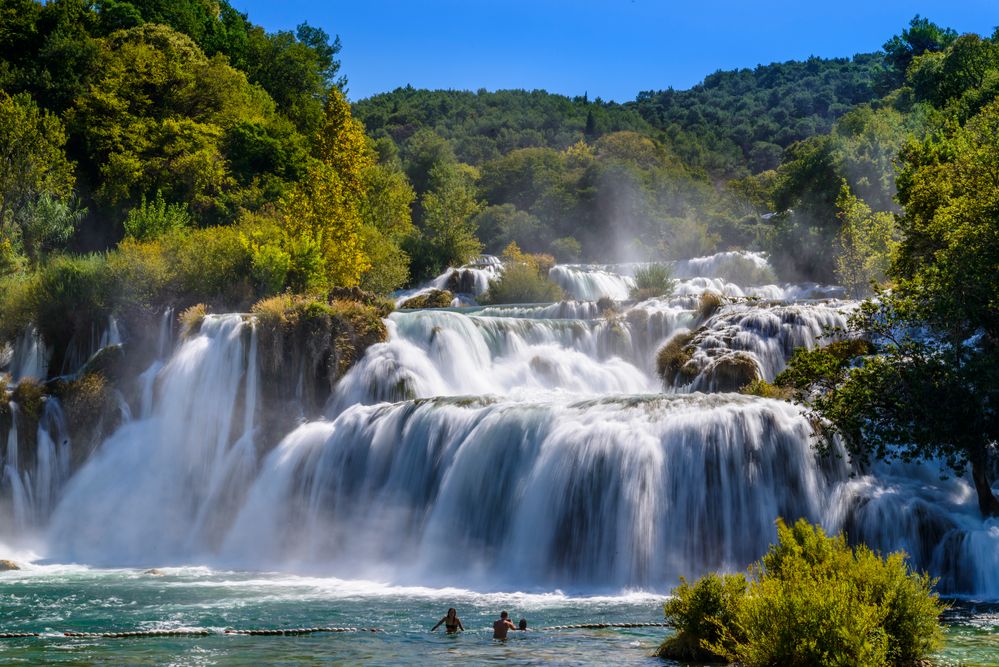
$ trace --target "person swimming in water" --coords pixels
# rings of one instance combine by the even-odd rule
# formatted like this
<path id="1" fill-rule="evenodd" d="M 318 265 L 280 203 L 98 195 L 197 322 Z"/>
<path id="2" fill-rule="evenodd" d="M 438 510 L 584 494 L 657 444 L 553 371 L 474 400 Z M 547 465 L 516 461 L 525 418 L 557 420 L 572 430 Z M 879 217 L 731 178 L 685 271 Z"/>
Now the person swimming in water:
<path id="1" fill-rule="evenodd" d="M 526 631 L 528 628 L 528 624 L 526 619 L 525 618 L 521 618 L 518 625 L 518 630 L 521 631 Z"/>
<path id="2" fill-rule="evenodd" d="M 447 634 L 453 634 L 460 630 L 464 631 L 463 625 L 458 617 L 457 617 L 455 608 L 449 608 L 446 616 L 439 621 L 431 630 L 431 633 L 444 623 Z"/>
<path id="3" fill-rule="evenodd" d="M 507 611 L 502 611 L 500 615 L 500 619 L 493 623 L 494 633 L 493 639 L 506 639 L 508 631 L 511 629 L 516 629 L 516 626 L 509 620 Z"/>

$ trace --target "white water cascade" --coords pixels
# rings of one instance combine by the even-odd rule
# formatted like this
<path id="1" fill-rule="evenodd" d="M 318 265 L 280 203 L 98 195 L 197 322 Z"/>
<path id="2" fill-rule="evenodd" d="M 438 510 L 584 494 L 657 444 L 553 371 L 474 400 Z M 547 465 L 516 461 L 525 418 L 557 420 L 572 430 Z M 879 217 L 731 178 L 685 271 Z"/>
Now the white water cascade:
<path id="1" fill-rule="evenodd" d="M 979 519 L 972 488 L 960 478 L 941 482 L 935 465 L 851 469 L 842 457 L 817 457 L 808 420 L 792 404 L 712 390 L 710 366 L 734 353 L 751 359 L 762 377 L 773 379 L 796 347 L 817 345 L 826 326 L 842 326 L 853 306 L 850 302 L 801 300 L 814 286 L 776 286 L 766 302 L 733 301 L 708 314 L 696 312 L 699 293 L 718 287 L 718 276 L 685 276 L 674 298 L 648 300 L 605 314 L 579 290 L 576 301 L 553 304 L 395 312 L 386 319 L 390 340 L 372 346 L 336 387 L 324 415 L 265 441 L 254 322 L 241 315 L 208 316 L 197 335 L 178 342 L 172 354 L 152 365 L 138 381 L 137 416 L 113 433 L 52 498 L 55 508 L 23 519 L 45 533 L 44 552 L 49 559 L 104 565 L 212 564 L 226 567 L 284 569 L 425 585 L 515 590 L 665 590 L 679 578 L 717 569 L 739 570 L 764 551 L 775 535 L 774 519 L 805 517 L 883 550 L 904 549 L 953 593 L 999 598 L 999 523 Z M 676 334 L 694 330 L 692 363 L 700 369 L 696 380 L 665 391 L 654 371 L 656 351 Z M 731 258 L 685 264 L 677 274 L 715 271 Z"/>

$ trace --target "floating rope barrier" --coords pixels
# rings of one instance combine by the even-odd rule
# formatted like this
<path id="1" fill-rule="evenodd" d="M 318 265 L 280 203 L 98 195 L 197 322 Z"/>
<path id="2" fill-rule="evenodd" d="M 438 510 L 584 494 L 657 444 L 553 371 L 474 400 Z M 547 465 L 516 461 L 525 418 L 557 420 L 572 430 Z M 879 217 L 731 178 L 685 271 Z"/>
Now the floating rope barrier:
<path id="1" fill-rule="evenodd" d="M 317 627 L 315 628 L 268 629 L 226 629 L 222 632 L 205 629 L 132 631 L 124 632 L 81 632 L 67 631 L 56 634 L 70 638 L 111 638 L 115 639 L 128 638 L 183 637 L 205 637 L 215 635 L 282 636 L 298 636 L 323 633 L 385 633 L 382 628 L 332 627 Z M 642 623 L 591 623 L 551 626 L 534 629 L 532 631 L 554 631 L 584 629 L 667 627 L 668 623 L 658 622 L 646 622 Z M 0 639 L 37 638 L 45 636 L 37 632 L 0 632 Z"/>
<path id="2" fill-rule="evenodd" d="M 209 630 L 152 630 L 148 631 L 112 632 L 63 632 L 62 635 L 66 637 L 77 638 L 117 638 L 150 637 L 200 637 L 209 636 L 215 633 Z"/>
<path id="3" fill-rule="evenodd" d="M 595 629 L 618 628 L 664 627 L 668 627 L 668 624 L 663 622 L 646 622 L 642 623 L 597 623 L 581 624 L 552 626 L 540 628 L 541 631 L 550 631 L 579 629 Z"/>
<path id="4" fill-rule="evenodd" d="M 330 627 L 324 628 L 307 628 L 285 629 L 243 630 L 225 629 L 225 634 L 253 635 L 258 636 L 291 635 L 303 635 L 321 633 L 372 632 L 370 633 L 384 632 L 384 630 L 377 628 Z"/>

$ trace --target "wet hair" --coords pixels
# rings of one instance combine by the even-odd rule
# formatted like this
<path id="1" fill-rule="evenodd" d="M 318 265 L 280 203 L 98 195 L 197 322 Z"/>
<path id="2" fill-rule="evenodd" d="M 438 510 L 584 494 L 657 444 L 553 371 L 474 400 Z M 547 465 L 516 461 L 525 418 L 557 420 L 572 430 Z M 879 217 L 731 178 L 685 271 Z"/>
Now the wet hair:
<path id="1" fill-rule="evenodd" d="M 522 630 L 526 630 L 528 625 L 527 621 L 525 618 L 521 618 L 519 622 L 519 629 Z"/>
<path id="2" fill-rule="evenodd" d="M 447 616 L 456 615 L 456 609 L 454 608 L 449 608 L 447 612 Z"/>
<path id="3" fill-rule="evenodd" d="M 508 616 L 508 615 L 507 611 L 502 611 L 500 615 L 501 620 L 502 619 L 506 619 Z"/>

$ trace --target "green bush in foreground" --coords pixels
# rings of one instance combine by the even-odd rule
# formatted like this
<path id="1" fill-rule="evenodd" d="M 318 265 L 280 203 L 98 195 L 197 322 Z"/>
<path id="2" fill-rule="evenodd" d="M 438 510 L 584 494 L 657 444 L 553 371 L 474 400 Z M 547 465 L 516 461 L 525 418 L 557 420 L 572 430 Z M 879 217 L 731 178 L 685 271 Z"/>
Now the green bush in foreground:
<path id="1" fill-rule="evenodd" d="M 708 575 L 691 585 L 684 581 L 664 607 L 666 618 L 678 631 L 661 645 L 656 654 L 662 658 L 740 663 L 746 667 L 778 665 L 793 667 L 817 665 L 884 666 L 903 667 L 920 663 L 943 640 L 938 618 L 943 608 L 927 575 L 911 572 L 901 552 L 883 558 L 863 545 L 852 549 L 841 534 L 830 538 L 820 528 L 800 519 L 793 527 L 778 519 L 778 542 L 746 575 Z"/>

